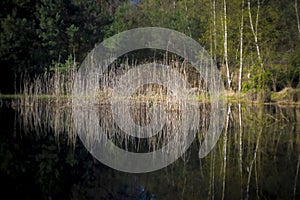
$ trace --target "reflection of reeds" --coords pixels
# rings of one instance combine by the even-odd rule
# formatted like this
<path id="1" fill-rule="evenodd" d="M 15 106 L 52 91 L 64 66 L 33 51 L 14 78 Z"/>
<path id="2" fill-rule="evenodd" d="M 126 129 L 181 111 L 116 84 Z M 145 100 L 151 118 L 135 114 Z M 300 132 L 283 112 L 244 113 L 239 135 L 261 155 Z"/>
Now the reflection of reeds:
<path id="1" fill-rule="evenodd" d="M 68 100 L 63 100 L 57 101 L 54 99 L 47 98 L 49 99 L 31 98 L 28 103 L 28 100 L 20 99 L 13 100 L 12 104 L 12 108 L 14 108 L 18 115 L 20 128 L 22 130 L 26 133 L 35 133 L 39 135 L 55 134 L 57 138 L 61 135 L 67 134 L 70 143 L 75 143 L 76 134 L 73 128 L 72 123 L 72 116 L 71 107 Z"/>
<path id="2" fill-rule="evenodd" d="M 181 130 L 181 126 L 188 127 L 190 131 L 201 132 L 206 130 L 206 125 L 207 115 L 203 113 L 209 113 L 207 110 L 206 112 L 207 106 L 198 104 L 197 110 L 203 114 L 200 119 L 192 119 L 195 121 L 189 121 L 190 124 L 183 124 L 182 111 L 187 112 L 192 116 L 197 116 L 194 113 L 195 106 L 180 108 L 183 110 L 178 110 L 175 112 L 167 112 L 165 124 L 162 129 L 155 136 L 144 139 L 140 139 L 130 136 L 119 128 L 113 116 L 111 108 L 109 104 L 96 105 L 96 116 L 89 116 L 90 120 L 88 120 L 83 129 L 88 130 L 93 135 L 88 135 L 88 140 L 92 143 L 97 140 L 106 138 L 111 140 L 119 147 L 129 151 L 144 152 L 154 151 L 166 145 L 171 141 L 175 141 L 175 143 L 184 143 L 186 135 Z M 20 128 L 26 133 L 30 133 L 34 132 L 38 134 L 54 134 L 58 138 L 62 135 L 67 134 L 69 143 L 75 144 L 76 137 L 79 130 L 78 127 L 74 126 L 72 112 L 82 114 L 82 111 L 73 109 L 68 99 L 61 99 L 58 101 L 54 98 L 43 98 L 30 97 L 30 102 L 25 101 L 22 99 L 17 99 L 12 102 L 12 107 L 18 112 Z M 137 125 L 146 126 L 150 119 L 148 114 L 150 107 L 143 102 L 133 102 L 130 113 L 124 114 L 124 117 L 131 117 Z M 181 154 L 181 152 L 177 152 L 177 154 Z"/>
<path id="3" fill-rule="evenodd" d="M 199 104 L 198 107 L 190 106 L 183 107 L 175 112 L 166 112 L 166 116 L 162 129 L 158 131 L 156 135 L 145 139 L 133 137 L 120 128 L 113 115 L 110 105 L 106 104 L 89 110 L 87 109 L 82 110 L 74 108 L 73 112 L 78 114 L 78 118 L 76 118 L 75 123 L 77 123 L 77 130 L 83 130 L 85 133 L 84 137 L 89 146 L 94 144 L 100 139 L 110 139 L 119 147 L 129 151 L 140 152 L 147 152 L 155 151 L 166 145 L 171 141 L 175 141 L 175 144 L 180 144 L 186 142 L 185 138 L 188 131 L 194 131 L 195 133 L 199 131 L 199 127 L 204 123 L 200 120 L 204 120 L 206 115 L 202 115 L 202 119 L 196 113 L 201 110 L 204 112 L 205 107 Z M 121 110 L 117 111 L 124 114 L 124 118 L 128 117 L 132 118 L 136 125 L 143 127 L 148 125 L 153 118 L 149 118 L 149 105 L 144 102 L 140 102 L 132 101 L 130 108 L 129 113 L 125 113 Z M 136 131 L 136 127 L 130 127 L 127 131 L 131 132 L 131 133 Z M 192 120 L 184 119 L 187 115 L 182 112 L 186 112 L 190 115 Z M 98 109 L 97 113 L 94 112 L 95 108 Z M 122 110 L 122 107 L 117 108 Z M 161 110 L 160 112 L 165 112 Z M 102 136 L 101 134 L 106 134 Z M 175 152 L 179 154 L 180 152 Z"/>

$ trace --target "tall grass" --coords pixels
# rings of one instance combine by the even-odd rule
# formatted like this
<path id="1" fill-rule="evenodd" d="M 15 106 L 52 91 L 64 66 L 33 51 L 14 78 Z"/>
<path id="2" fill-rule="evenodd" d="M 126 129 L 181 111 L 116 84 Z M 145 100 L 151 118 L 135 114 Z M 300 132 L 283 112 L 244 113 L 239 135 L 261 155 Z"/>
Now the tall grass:
<path id="1" fill-rule="evenodd" d="M 71 57 L 63 63 L 55 63 L 47 70 L 43 73 L 32 75 L 28 73 L 23 73 L 20 78 L 19 93 L 26 97 L 53 97 L 57 98 L 62 97 L 67 97 L 71 94 L 74 80 L 75 78 L 77 66 L 76 62 Z"/>

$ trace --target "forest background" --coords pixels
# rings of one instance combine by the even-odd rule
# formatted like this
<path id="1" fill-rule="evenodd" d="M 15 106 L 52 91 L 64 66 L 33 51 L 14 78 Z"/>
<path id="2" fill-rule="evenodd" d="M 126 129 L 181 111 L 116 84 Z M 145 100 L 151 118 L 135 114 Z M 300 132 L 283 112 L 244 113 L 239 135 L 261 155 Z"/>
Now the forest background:
<path id="1" fill-rule="evenodd" d="M 78 68 L 85 57 L 97 44 L 101 43 L 104 39 L 126 30 L 139 27 L 153 26 L 173 29 L 186 34 L 200 43 L 210 54 L 221 70 L 224 83 L 227 91 L 254 92 L 264 91 L 277 92 L 287 88 L 300 88 L 300 25 L 299 18 L 300 3 L 296 0 L 172 0 L 136 0 L 132 1 L 124 0 L 28 0 L 1 0 L 0 5 L 0 93 L 5 94 L 20 93 L 19 84 L 24 81 L 25 73 L 27 80 L 42 74 L 46 74 L 51 77 L 55 72 L 64 73 Z"/>

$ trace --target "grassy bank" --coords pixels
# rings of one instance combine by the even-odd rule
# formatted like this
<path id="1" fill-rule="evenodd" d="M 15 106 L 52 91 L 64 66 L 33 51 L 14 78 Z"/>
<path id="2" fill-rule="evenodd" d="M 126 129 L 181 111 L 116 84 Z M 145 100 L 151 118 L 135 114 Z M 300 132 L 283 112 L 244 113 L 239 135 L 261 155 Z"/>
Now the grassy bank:
<path id="1" fill-rule="evenodd" d="M 237 103 L 241 102 L 242 103 L 256 103 L 271 104 L 275 104 L 296 105 L 300 105 L 300 89 L 290 88 L 284 88 L 284 89 L 278 92 L 265 92 L 268 94 L 263 94 L 264 98 L 260 99 L 259 95 L 263 95 L 258 93 L 260 92 L 248 92 L 244 93 L 244 92 L 240 93 L 228 92 L 226 94 L 226 98 L 228 102 Z"/>
<path id="2" fill-rule="evenodd" d="M 271 104 L 294 105 L 300 105 L 300 89 L 286 88 L 281 91 L 277 92 L 270 92 L 269 96 L 267 101 L 259 101 L 257 97 L 259 94 L 250 92 L 246 93 L 231 92 L 227 91 L 224 96 L 219 97 L 224 99 L 226 101 L 232 103 L 248 103 L 255 104 L 259 103 L 264 104 Z M 54 94 L 0 94 L 0 99 L 4 100 L 7 99 L 17 99 L 38 100 L 63 100 L 61 101 L 71 100 L 72 97 L 71 94 L 58 94 L 60 95 Z M 161 95 L 156 96 L 150 95 L 149 96 L 145 95 L 141 95 L 139 96 L 134 96 L 130 98 L 131 100 L 142 101 L 149 101 L 166 102 L 168 97 Z M 200 102 L 209 102 L 209 97 L 206 95 L 198 95 L 197 98 Z M 109 98 L 103 98 L 103 95 L 98 95 L 99 101 L 108 100 Z"/>

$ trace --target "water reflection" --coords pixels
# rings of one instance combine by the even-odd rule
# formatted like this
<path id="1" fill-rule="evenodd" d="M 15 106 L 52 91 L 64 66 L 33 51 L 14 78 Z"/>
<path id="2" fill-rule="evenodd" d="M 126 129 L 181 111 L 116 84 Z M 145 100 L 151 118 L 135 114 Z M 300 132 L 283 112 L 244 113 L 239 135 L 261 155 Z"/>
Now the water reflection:
<path id="1" fill-rule="evenodd" d="M 75 124 L 80 138 L 83 142 L 88 150 L 100 161 L 115 169 L 122 171 L 138 173 L 153 171 L 164 167 L 173 162 L 183 154 L 193 141 L 196 133 L 199 132 L 199 121 L 205 121 L 208 115 L 202 115 L 202 119 L 200 119 L 199 111 L 207 112 L 202 106 L 188 105 L 181 104 L 179 108 L 175 110 L 164 110 L 164 106 L 159 102 L 155 102 L 150 106 L 145 102 L 129 102 L 123 105 L 124 101 L 115 103 L 113 106 L 107 105 L 100 106 L 100 112 L 97 112 L 95 107 L 83 108 L 79 108 L 75 109 Z M 142 134 L 150 132 L 150 137 L 134 137 L 140 135 L 134 135 L 129 133 Z M 119 117 L 114 114 L 119 112 Z M 115 147 L 115 142 L 120 147 Z M 147 127 L 142 125 L 147 123 Z"/>
<path id="2" fill-rule="evenodd" d="M 37 188 L 36 193 L 20 192 L 27 197 L 60 198 L 91 199 L 95 198 L 116 199 L 143 199 L 143 195 L 148 198 L 165 199 L 253 199 L 261 198 L 268 199 L 298 199 L 300 195 L 299 169 L 300 165 L 300 109 L 292 106 L 258 105 L 243 105 L 239 104 L 227 105 L 226 115 L 222 134 L 215 148 L 204 159 L 199 159 L 199 148 L 205 136 L 209 123 L 208 116 L 210 107 L 204 104 L 199 104 L 200 116 L 200 121 L 196 134 L 196 138 L 188 150 L 181 158 L 171 165 L 161 170 L 145 174 L 129 174 L 116 171 L 103 165 L 92 157 L 75 134 L 72 118 L 72 110 L 67 100 L 62 103 L 49 100 L 40 100 L 34 104 L 15 101 L 11 104 L 14 110 L 2 107 L 1 112 L 1 156 L 1 175 L 10 187 L 10 191 L 15 192 L 21 190 L 22 186 L 29 191 Z M 109 106 L 99 106 L 97 112 L 100 117 L 99 123 L 106 128 L 108 137 L 121 148 L 142 152 L 159 148 L 167 142 L 172 135 L 162 132 L 155 137 L 148 139 L 137 139 L 123 134 L 116 124 L 112 123 Z M 175 130 L 179 116 L 171 114 L 166 117 L 170 122 L 168 126 Z M 132 116 L 137 111 L 147 113 L 148 105 L 144 105 L 142 109 L 132 110 Z M 9 184 L 9 179 L 18 182 L 18 187 Z M 14 135 L 10 134 L 15 130 L 21 132 Z M 139 120 L 138 116 L 132 119 Z M 146 120 L 139 123 L 147 123 Z M 18 175 L 27 174 L 23 177 Z"/>

